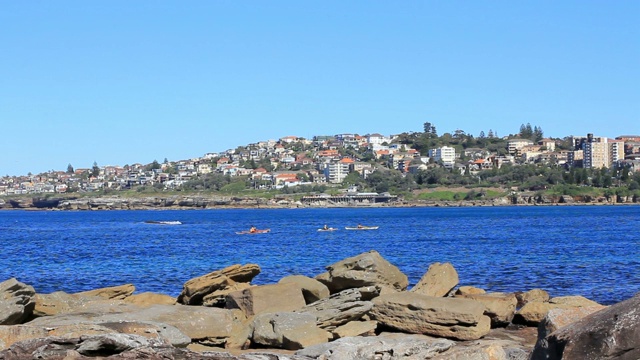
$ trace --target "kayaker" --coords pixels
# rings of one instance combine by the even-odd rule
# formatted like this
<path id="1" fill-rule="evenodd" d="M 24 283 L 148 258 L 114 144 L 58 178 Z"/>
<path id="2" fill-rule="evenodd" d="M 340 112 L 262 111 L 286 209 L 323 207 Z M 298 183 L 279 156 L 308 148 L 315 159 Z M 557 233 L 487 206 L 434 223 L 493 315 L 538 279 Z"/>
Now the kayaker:
<path id="1" fill-rule="evenodd" d="M 255 226 L 251 226 L 250 230 L 249 231 L 250 233 L 254 233 L 258 230 L 257 229 Z"/>
<path id="2" fill-rule="evenodd" d="M 323 228 L 324 230 L 328 230 L 329 229 L 327 225 L 325 224 Z"/>
<path id="3" fill-rule="evenodd" d="M 359 225 L 358 223 L 357 228 L 360 229 L 364 228 L 365 227 L 360 224 Z"/>

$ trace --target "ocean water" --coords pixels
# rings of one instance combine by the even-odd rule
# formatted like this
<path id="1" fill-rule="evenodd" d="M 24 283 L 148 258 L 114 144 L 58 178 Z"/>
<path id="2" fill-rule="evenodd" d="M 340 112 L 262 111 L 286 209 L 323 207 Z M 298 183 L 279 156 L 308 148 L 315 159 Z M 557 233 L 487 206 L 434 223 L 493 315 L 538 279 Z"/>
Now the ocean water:
<path id="1" fill-rule="evenodd" d="M 451 262 L 458 272 L 461 285 L 477 286 L 490 291 L 524 291 L 534 288 L 544 288 L 553 296 L 581 295 L 604 304 L 610 304 L 629 298 L 640 290 L 640 206 L 543 206 L 537 207 L 403 208 L 275 209 L 96 211 L 0 211 L 0 282 L 13 277 L 32 286 L 41 294 L 62 290 L 70 293 L 132 282 L 139 292 L 151 291 L 177 296 L 186 281 L 233 264 L 256 263 L 262 271 L 254 280 L 255 284 L 275 283 L 284 276 L 295 274 L 314 276 L 325 271 L 325 267 L 340 260 L 371 250 L 376 250 L 409 277 L 410 285 L 415 285 L 433 262 Z M 252 226 L 272 229 L 268 234 L 236 235 L 236 231 L 245 230 Z M 380 226 L 378 230 L 348 232 L 344 227 L 358 225 Z M 181 221 L 182 225 L 161 225 L 144 223 L 150 221 Z M 317 232 L 323 224 L 340 229 L 333 232 Z"/>

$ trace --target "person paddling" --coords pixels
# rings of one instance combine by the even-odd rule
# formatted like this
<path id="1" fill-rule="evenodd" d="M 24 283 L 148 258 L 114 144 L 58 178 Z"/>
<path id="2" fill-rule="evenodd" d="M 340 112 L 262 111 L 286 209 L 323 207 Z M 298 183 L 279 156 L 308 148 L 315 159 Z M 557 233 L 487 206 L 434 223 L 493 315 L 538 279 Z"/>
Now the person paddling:
<path id="1" fill-rule="evenodd" d="M 258 230 L 257 229 L 255 226 L 251 226 L 250 230 L 249 231 L 250 233 L 254 233 Z"/>

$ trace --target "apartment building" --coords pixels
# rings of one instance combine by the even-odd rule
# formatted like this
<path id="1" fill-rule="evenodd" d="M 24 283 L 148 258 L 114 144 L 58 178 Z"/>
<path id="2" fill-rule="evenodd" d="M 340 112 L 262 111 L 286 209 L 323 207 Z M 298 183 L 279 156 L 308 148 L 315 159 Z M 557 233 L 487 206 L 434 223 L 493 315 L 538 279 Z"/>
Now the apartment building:
<path id="1" fill-rule="evenodd" d="M 600 168 L 604 167 L 608 168 L 613 166 L 617 162 L 624 160 L 624 140 L 615 140 L 604 137 L 599 137 L 588 133 L 586 137 L 571 137 L 575 148 L 574 153 L 581 150 L 583 153 L 582 167 L 587 168 Z M 578 166 L 574 164 L 573 166 Z"/>
<path id="2" fill-rule="evenodd" d="M 454 165 L 456 157 L 455 148 L 446 146 L 438 148 L 429 150 L 429 156 L 433 158 L 436 161 L 441 161 L 447 167 L 451 167 Z"/>

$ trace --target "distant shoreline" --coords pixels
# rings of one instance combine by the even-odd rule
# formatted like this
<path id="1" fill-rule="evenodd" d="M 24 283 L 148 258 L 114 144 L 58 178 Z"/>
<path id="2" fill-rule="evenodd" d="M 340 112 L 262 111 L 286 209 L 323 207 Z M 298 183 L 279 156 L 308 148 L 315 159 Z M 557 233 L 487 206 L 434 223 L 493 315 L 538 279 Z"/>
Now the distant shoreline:
<path id="1" fill-rule="evenodd" d="M 515 202 L 512 197 L 502 197 L 489 200 L 482 199 L 478 200 L 443 201 L 433 200 L 402 200 L 386 203 L 332 204 L 305 204 L 299 201 L 291 200 L 268 200 L 260 198 L 250 198 L 228 197 L 197 195 L 183 196 L 172 195 L 165 197 L 146 197 L 134 198 L 114 196 L 69 198 L 56 198 L 40 199 L 36 198 L 0 199 L 0 210 L 30 210 L 53 211 L 84 211 L 107 210 L 177 210 L 200 209 L 300 209 L 323 208 L 398 208 L 421 207 L 491 207 L 553 206 L 599 206 L 640 205 L 640 202 L 615 202 L 600 198 L 589 201 L 566 200 L 563 196 L 563 201 L 553 201 L 549 198 L 532 196 L 524 197 L 518 197 Z"/>

